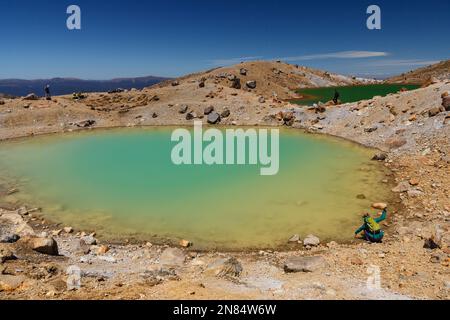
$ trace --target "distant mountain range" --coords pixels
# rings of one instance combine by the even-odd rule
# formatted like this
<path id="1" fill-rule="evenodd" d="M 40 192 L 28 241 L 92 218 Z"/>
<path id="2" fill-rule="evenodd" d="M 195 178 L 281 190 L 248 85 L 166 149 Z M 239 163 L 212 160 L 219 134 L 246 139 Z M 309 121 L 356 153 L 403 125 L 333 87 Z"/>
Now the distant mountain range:
<path id="1" fill-rule="evenodd" d="M 125 89 L 133 89 L 131 88 L 141 89 L 158 83 L 169 79 L 168 78 L 149 76 L 148 77 L 128 78 L 120 78 L 109 80 L 85 80 L 73 78 L 64 78 L 42 79 L 32 80 L 8 79 L 0 80 L 0 94 L 19 96 L 24 96 L 30 93 L 34 93 L 39 96 L 44 95 L 44 87 L 49 83 L 52 96 L 53 95 L 61 95 L 70 94 L 76 92 L 104 92 L 120 88 Z"/>

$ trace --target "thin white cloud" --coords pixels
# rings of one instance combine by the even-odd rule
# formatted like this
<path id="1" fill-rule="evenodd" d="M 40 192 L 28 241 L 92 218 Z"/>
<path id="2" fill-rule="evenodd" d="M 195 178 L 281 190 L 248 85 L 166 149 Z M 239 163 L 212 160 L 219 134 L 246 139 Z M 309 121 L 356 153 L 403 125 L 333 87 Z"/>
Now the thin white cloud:
<path id="1" fill-rule="evenodd" d="M 229 58 L 223 59 L 217 59 L 211 60 L 211 63 L 214 65 L 219 65 L 217 66 L 226 65 L 230 65 L 237 64 L 244 61 L 248 61 L 261 59 L 264 57 L 260 56 L 248 56 L 246 57 Z"/>
<path id="2" fill-rule="evenodd" d="M 441 61 L 433 60 L 429 60 L 409 59 L 396 59 L 392 60 L 382 60 L 368 63 L 369 66 L 378 67 L 416 67 L 432 65 L 440 62 Z"/>
<path id="3" fill-rule="evenodd" d="M 340 51 L 342 52 L 337 52 L 321 54 L 317 54 L 297 56 L 293 56 L 275 59 L 272 60 L 293 61 L 303 61 L 311 60 L 334 59 L 359 59 L 363 58 L 384 57 L 389 55 L 389 52 L 367 51 Z"/>
<path id="4" fill-rule="evenodd" d="M 262 56 L 251 56 L 234 58 L 216 59 L 210 61 L 214 65 L 228 65 L 237 64 L 243 61 L 260 60 L 279 60 L 288 62 L 301 61 L 315 60 L 330 59 L 358 59 L 365 58 L 384 57 L 390 54 L 386 52 L 370 51 L 343 51 L 339 52 L 327 53 L 321 54 L 317 54 L 297 56 L 292 56 L 280 58 L 275 58 L 269 59 Z"/>

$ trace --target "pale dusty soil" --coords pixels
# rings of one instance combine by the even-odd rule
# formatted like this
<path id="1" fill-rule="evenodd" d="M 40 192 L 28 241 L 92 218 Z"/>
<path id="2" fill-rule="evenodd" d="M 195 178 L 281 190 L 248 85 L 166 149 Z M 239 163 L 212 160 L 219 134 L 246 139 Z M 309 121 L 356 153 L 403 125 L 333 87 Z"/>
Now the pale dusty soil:
<path id="1" fill-rule="evenodd" d="M 323 113 L 290 104 L 280 99 L 293 98 L 295 94 L 286 89 L 314 85 L 305 80 L 305 76 L 290 73 L 303 69 L 283 64 L 255 62 L 181 78 L 177 86 L 167 83 L 143 90 L 114 94 L 95 93 L 76 103 L 69 96 L 55 97 L 52 102 L 3 99 L 5 104 L 0 106 L 0 139 L 7 139 L 24 136 L 80 130 L 74 123 L 88 119 L 96 121 L 94 128 L 111 127 L 165 125 L 191 125 L 193 120 L 186 120 L 186 114 L 179 114 L 181 106 L 186 105 L 200 117 L 204 108 L 211 105 L 218 111 L 228 108 L 232 114 L 222 121 L 221 125 L 266 125 L 281 126 L 280 112 L 293 112 L 295 119 L 291 127 L 338 136 L 388 152 L 388 157 L 384 164 L 392 173 L 391 180 L 411 182 L 408 192 L 396 193 L 391 207 L 395 211 L 385 224 L 387 233 L 383 244 L 367 244 L 358 239 L 349 244 L 322 244 L 309 250 L 298 245 L 285 252 L 197 252 L 185 248 L 186 261 L 174 267 L 175 275 L 162 275 L 157 283 L 147 275 L 149 271 L 159 270 L 163 246 L 140 244 L 109 244 L 110 250 L 104 254 L 78 254 L 75 249 L 80 230 L 75 229 L 74 233 L 55 236 L 62 256 L 54 257 L 33 252 L 20 242 L 2 245 L 15 253 L 19 259 L 0 263 L 0 299 L 302 299 L 448 299 L 450 288 L 449 266 L 450 160 L 448 111 L 429 118 L 428 110 L 441 105 L 443 92 L 450 92 L 450 82 L 445 80 L 422 89 L 356 103 L 330 107 Z M 14 186 L 0 177 L 0 206 L 7 210 L 0 211 L 3 227 L 12 222 L 23 233 L 51 231 L 64 227 L 45 221 L 45 211 L 22 215 L 16 210 L 23 205 L 14 201 L 14 195 L 5 195 Z M 285 273 L 282 266 L 287 257 L 319 254 L 327 261 L 322 269 L 309 273 Z M 216 277 L 207 270 L 210 263 L 221 257 L 235 257 L 242 263 L 243 271 L 239 278 L 232 279 Z M 224 72 L 238 75 L 241 66 L 249 71 L 243 79 L 257 80 L 257 90 L 230 89 L 230 81 L 221 77 Z M 82 289 L 75 291 L 66 290 L 66 268 L 76 264 L 83 270 Z M 372 264 L 381 269 L 381 289 L 370 290 L 366 287 L 367 269 Z M 424 240 L 436 233 L 440 234 L 441 249 L 423 249 Z M 316 75 L 315 82 L 329 81 L 329 76 L 307 69 L 308 79 Z M 352 84 L 349 79 L 326 84 Z M 199 88 L 198 80 L 206 78 L 205 88 Z M 263 95 L 265 102 L 259 100 Z"/>

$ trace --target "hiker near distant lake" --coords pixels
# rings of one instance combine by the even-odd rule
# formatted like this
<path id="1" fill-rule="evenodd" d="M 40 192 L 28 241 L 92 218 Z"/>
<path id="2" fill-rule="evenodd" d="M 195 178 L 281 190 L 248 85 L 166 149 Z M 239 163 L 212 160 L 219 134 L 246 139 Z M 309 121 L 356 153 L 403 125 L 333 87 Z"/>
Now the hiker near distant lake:
<path id="1" fill-rule="evenodd" d="M 46 99 L 49 100 L 51 100 L 50 87 L 49 85 L 46 85 L 44 89 Z"/>
<path id="2" fill-rule="evenodd" d="M 338 104 L 340 96 L 339 92 L 336 90 L 335 91 L 333 101 L 335 104 Z"/>
<path id="3" fill-rule="evenodd" d="M 360 233 L 364 231 L 363 237 L 366 241 L 373 242 L 381 243 L 384 236 L 384 232 L 381 228 L 379 223 L 385 220 L 387 216 L 387 210 L 388 209 L 384 208 L 380 217 L 376 218 L 372 218 L 367 212 L 363 216 L 363 220 L 364 222 L 362 226 L 355 231 L 355 237 Z"/>

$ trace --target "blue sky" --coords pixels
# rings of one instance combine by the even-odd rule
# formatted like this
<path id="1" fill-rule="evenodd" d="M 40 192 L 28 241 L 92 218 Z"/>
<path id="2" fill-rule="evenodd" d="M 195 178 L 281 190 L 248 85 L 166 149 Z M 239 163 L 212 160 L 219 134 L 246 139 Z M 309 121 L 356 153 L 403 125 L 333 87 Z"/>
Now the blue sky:
<path id="1" fill-rule="evenodd" d="M 346 74 L 381 76 L 398 73 L 450 58 L 450 18 L 450 0 L 415 1 L 411 0 L 368 1 L 362 0 L 323 1 L 209 0 L 127 0 L 73 0 L 69 1 L 61 0 L 0 0 L 0 78 L 28 78 L 73 77 L 89 79 L 103 79 L 152 75 L 173 76 L 252 59 L 277 59 Z M 382 30 L 371 31 L 366 28 L 366 9 L 371 4 L 378 4 L 382 11 Z M 72 4 L 80 5 L 82 15 L 82 30 L 70 31 L 66 28 L 66 8 Z"/>

